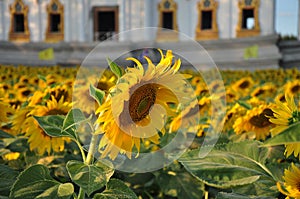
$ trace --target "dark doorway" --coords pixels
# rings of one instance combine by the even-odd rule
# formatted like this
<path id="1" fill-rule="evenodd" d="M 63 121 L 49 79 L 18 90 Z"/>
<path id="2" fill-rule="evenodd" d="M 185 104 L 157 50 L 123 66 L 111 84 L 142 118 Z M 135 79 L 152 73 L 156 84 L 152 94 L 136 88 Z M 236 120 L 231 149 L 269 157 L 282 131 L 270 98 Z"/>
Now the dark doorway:
<path id="1" fill-rule="evenodd" d="M 163 12 L 163 17 L 162 15 L 163 19 L 161 20 L 163 20 L 162 27 L 168 29 L 173 29 L 173 12 Z"/>
<path id="2" fill-rule="evenodd" d="M 202 30 L 211 29 L 212 29 L 212 11 L 202 11 L 202 15 L 201 28 Z"/>
<path id="3" fill-rule="evenodd" d="M 51 22 L 50 27 L 50 32 L 58 32 L 60 31 L 60 27 L 61 19 L 60 14 L 51 14 L 50 17 L 50 24 Z"/>
<path id="4" fill-rule="evenodd" d="M 14 32 L 23 32 L 25 31 L 24 20 L 24 14 L 14 14 Z"/>
<path id="5" fill-rule="evenodd" d="M 242 28 L 245 29 L 253 29 L 254 27 L 254 10 L 252 9 L 243 9 L 243 15 Z"/>
<path id="6" fill-rule="evenodd" d="M 98 8 L 94 8 L 94 40 L 99 41 L 105 41 L 103 40 L 109 39 L 116 34 L 117 34 L 118 30 L 118 7 L 96 7 Z"/>

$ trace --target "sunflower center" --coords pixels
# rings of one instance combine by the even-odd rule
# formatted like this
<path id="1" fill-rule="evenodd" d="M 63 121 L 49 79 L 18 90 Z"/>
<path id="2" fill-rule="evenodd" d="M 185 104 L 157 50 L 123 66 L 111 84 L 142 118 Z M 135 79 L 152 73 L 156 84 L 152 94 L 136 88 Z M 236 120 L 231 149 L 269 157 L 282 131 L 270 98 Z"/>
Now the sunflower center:
<path id="1" fill-rule="evenodd" d="M 295 86 L 291 89 L 292 93 L 298 93 L 296 92 L 300 91 L 300 85 L 297 85 Z"/>
<path id="2" fill-rule="evenodd" d="M 245 81 L 243 82 L 238 86 L 242 89 L 245 89 L 246 88 L 250 85 L 249 81 Z"/>
<path id="3" fill-rule="evenodd" d="M 157 87 L 153 84 L 145 84 L 134 91 L 129 100 L 129 113 L 133 122 L 138 122 L 145 118 L 149 113 L 151 109 L 151 108 L 154 104 L 156 99 L 156 95 Z"/>
<path id="4" fill-rule="evenodd" d="M 273 111 L 271 109 L 267 108 L 268 109 L 264 109 L 262 113 L 251 118 L 250 121 L 251 124 L 259 128 L 263 128 L 268 126 L 272 124 L 269 120 L 268 116 L 273 116 Z"/>

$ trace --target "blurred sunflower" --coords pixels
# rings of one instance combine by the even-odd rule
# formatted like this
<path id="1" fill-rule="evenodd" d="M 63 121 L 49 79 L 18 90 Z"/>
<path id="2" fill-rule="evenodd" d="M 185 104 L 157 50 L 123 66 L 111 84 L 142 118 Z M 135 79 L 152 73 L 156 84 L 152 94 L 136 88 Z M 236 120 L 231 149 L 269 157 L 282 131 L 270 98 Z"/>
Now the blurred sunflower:
<path id="1" fill-rule="evenodd" d="M 112 159 L 116 158 L 119 152 L 126 154 L 128 158 L 131 158 L 132 149 L 135 147 L 138 153 L 140 148 L 140 142 L 148 139 L 157 145 L 159 141 L 158 131 L 162 131 L 166 116 L 175 115 L 175 111 L 168 104 L 174 105 L 178 103 L 177 97 L 184 97 L 184 93 L 178 88 L 186 84 L 185 79 L 182 75 L 175 73 L 179 70 L 181 63 L 180 59 L 176 60 L 172 66 L 173 55 L 171 51 L 167 51 L 165 57 L 160 49 L 161 58 L 160 62 L 155 66 L 149 58 L 144 57 L 148 63 L 147 71 L 137 59 L 131 57 L 127 59 L 136 62 L 136 67 L 126 69 L 124 74 L 112 90 L 110 96 L 98 109 L 96 113 L 100 114 L 96 122 L 98 124 L 100 124 L 103 135 L 101 139 L 99 148 L 106 148 L 102 151 L 102 157 L 108 156 Z"/>
<path id="2" fill-rule="evenodd" d="M 247 113 L 242 117 L 238 118 L 235 122 L 233 126 L 234 130 L 237 134 L 240 134 L 244 132 L 254 132 L 255 134 L 255 138 L 258 140 L 265 140 L 266 138 L 270 133 L 270 129 L 275 126 L 269 121 L 269 117 L 273 117 L 273 111 L 271 110 L 272 106 L 264 104 L 247 111 Z"/>
<path id="3" fill-rule="evenodd" d="M 300 95 L 300 81 L 299 79 L 295 79 L 295 80 L 288 82 L 284 85 L 284 89 L 285 93 L 287 93 L 291 95 L 298 96 L 296 95 Z"/>
<path id="4" fill-rule="evenodd" d="M 10 105 L 10 104 L 3 102 L 0 101 L 0 124 L 5 123 L 9 121 L 9 116 L 12 116 L 15 111 Z"/>
<path id="5" fill-rule="evenodd" d="M 50 153 L 52 149 L 55 152 L 64 151 L 64 141 L 68 142 L 71 140 L 66 137 L 51 137 L 44 133 L 44 132 L 39 126 L 36 120 L 32 116 L 62 115 L 66 115 L 71 108 L 72 104 L 68 102 L 65 102 L 63 97 L 58 101 L 52 96 L 51 100 L 48 100 L 46 106 L 40 105 L 36 105 L 27 115 L 23 125 L 22 126 L 23 131 L 24 129 L 25 135 L 28 139 L 30 150 L 37 150 L 38 155 L 43 155 L 45 152 Z"/>
<path id="6" fill-rule="evenodd" d="M 276 88 L 274 84 L 270 83 L 266 83 L 266 84 L 256 87 L 251 93 L 251 96 L 254 97 L 259 97 L 264 99 L 268 98 L 272 98 L 274 97 L 274 93 L 276 93 Z"/>
<path id="7" fill-rule="evenodd" d="M 295 199 L 300 199 L 300 169 L 293 164 L 295 163 L 292 163 L 290 168 L 289 169 L 285 169 L 283 178 L 284 180 L 284 189 L 283 189 L 281 184 L 278 181 L 277 186 L 278 190 L 283 194 L 287 196 L 286 199 L 294 198 Z"/>
<path id="8" fill-rule="evenodd" d="M 250 91 L 254 85 L 254 80 L 249 76 L 247 77 L 242 78 L 235 82 L 236 83 L 231 84 L 233 90 L 240 93 L 240 95 L 244 96 L 248 95 Z"/>
<path id="9" fill-rule="evenodd" d="M 291 125 L 295 123 L 300 121 L 300 112 L 297 107 L 294 100 L 293 96 L 289 93 L 285 93 L 285 101 L 287 102 L 276 101 L 276 107 L 272 108 L 272 110 L 274 113 L 274 117 L 269 119 L 273 124 L 276 124 L 276 128 L 275 126 L 271 131 L 272 136 L 274 136 L 280 133 L 286 129 Z M 296 158 L 300 153 L 300 143 L 296 143 L 294 144 L 286 144 L 286 148 L 285 153 L 287 157 L 291 155 L 293 153 Z"/>

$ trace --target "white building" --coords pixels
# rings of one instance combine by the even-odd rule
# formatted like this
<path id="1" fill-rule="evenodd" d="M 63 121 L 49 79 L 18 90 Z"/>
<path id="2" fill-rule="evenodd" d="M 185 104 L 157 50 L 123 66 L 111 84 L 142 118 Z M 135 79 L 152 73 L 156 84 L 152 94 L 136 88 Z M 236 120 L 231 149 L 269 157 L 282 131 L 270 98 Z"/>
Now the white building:
<path id="1" fill-rule="evenodd" d="M 61 41 L 70 42 L 74 41 L 83 42 L 91 42 L 105 39 L 110 36 L 130 29 L 148 27 L 161 27 L 176 30 L 188 36 L 197 40 L 226 39 L 253 36 L 262 36 L 275 34 L 274 26 L 275 16 L 275 6 L 274 0 L 0 0 L 0 39 L 5 41 L 38 42 L 56 42 Z M 156 40 L 181 40 L 176 33 L 163 30 L 157 33 Z M 119 38 L 121 41 L 125 38 Z"/>

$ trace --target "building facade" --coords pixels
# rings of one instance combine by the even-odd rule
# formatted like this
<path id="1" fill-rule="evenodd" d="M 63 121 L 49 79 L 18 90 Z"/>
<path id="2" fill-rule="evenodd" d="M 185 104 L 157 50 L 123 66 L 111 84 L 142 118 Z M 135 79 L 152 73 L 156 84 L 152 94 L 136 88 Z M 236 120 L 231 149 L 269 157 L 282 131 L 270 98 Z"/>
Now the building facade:
<path id="1" fill-rule="evenodd" d="M 173 31 L 167 31 L 170 29 L 180 32 L 196 40 L 210 40 L 272 35 L 275 34 L 275 4 L 273 0 L 0 0 L 0 40 L 4 41 L 21 42 L 92 42 L 104 40 L 121 32 L 137 28 L 150 27 L 156 27 L 163 28 L 158 30 L 155 38 L 148 38 L 160 41 L 175 41 L 184 39 L 180 35 Z M 117 40 L 126 40 L 126 38 L 118 37 Z"/>

